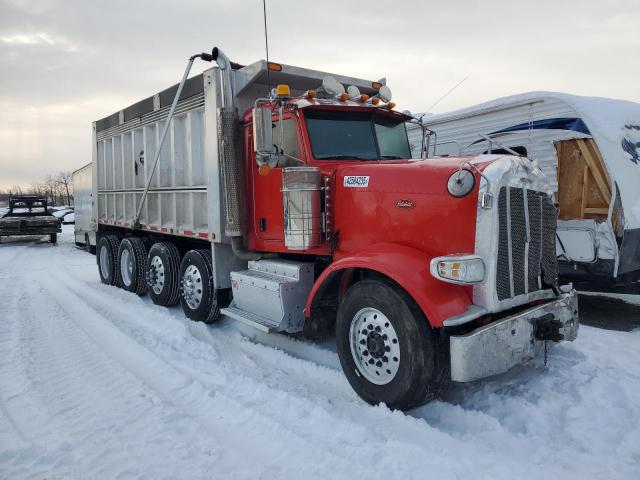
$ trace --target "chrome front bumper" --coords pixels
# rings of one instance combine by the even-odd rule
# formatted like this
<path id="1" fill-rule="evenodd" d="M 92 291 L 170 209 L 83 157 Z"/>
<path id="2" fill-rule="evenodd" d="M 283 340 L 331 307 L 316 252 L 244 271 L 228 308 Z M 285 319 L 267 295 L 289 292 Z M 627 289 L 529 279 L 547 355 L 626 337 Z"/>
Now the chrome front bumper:
<path id="1" fill-rule="evenodd" d="M 542 317 L 550 318 L 550 313 L 554 319 L 560 322 L 559 332 L 565 341 L 573 341 L 577 336 L 579 325 L 577 294 L 573 289 L 570 293 L 564 293 L 556 300 L 499 320 L 464 335 L 450 337 L 451 380 L 458 382 L 467 382 L 505 372 L 514 366 L 528 362 L 543 352 L 545 342 L 536 338 L 536 327 Z"/>

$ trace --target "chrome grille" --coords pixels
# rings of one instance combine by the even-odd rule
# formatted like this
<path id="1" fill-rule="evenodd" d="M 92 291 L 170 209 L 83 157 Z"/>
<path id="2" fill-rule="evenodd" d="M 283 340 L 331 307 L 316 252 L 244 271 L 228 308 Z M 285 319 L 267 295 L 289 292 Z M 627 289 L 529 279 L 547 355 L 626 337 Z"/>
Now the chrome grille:
<path id="1" fill-rule="evenodd" d="M 556 210 L 549 196 L 542 192 L 512 187 L 502 187 L 498 198 L 498 218 L 499 224 L 498 253 L 496 275 L 496 287 L 498 299 L 503 300 L 558 285 L 558 268 L 555 249 L 556 221 Z"/>

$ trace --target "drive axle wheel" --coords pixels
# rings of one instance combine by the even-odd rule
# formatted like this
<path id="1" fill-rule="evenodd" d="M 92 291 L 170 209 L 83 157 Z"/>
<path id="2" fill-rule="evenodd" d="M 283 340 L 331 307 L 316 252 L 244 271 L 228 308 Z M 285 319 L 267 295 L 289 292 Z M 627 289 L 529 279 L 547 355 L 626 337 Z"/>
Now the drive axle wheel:
<path id="1" fill-rule="evenodd" d="M 180 268 L 181 290 L 180 302 L 186 316 L 195 321 L 201 321 L 207 323 L 213 323 L 220 319 L 220 310 L 216 291 L 213 281 L 213 269 L 211 252 L 203 249 L 191 250 L 183 257 Z"/>
<path id="2" fill-rule="evenodd" d="M 167 306 L 174 306 L 179 302 L 180 288 L 180 254 L 176 245 L 170 242 L 158 242 L 153 245 L 148 254 L 147 267 L 147 283 L 151 299 L 156 305 Z"/>
<path id="3" fill-rule="evenodd" d="M 339 308 L 336 324 L 336 339 L 338 353 L 343 370 L 351 385 L 359 396 L 371 404 L 385 403 L 390 408 L 407 409 L 433 399 L 442 388 L 447 371 L 442 360 L 442 347 L 437 336 L 418 307 L 408 295 L 395 284 L 384 279 L 371 279 L 358 282 L 349 289 Z"/>
<path id="4" fill-rule="evenodd" d="M 117 283 L 124 289 L 143 296 L 147 291 L 146 278 L 145 280 L 147 255 L 145 244 L 140 238 L 130 237 L 123 240 L 120 244 L 118 252 L 118 270 Z"/>
<path id="5" fill-rule="evenodd" d="M 98 238 L 96 260 L 98 265 L 101 282 L 108 285 L 114 285 L 116 282 L 116 267 L 118 255 L 118 251 L 120 240 L 116 235 L 105 235 Z"/>

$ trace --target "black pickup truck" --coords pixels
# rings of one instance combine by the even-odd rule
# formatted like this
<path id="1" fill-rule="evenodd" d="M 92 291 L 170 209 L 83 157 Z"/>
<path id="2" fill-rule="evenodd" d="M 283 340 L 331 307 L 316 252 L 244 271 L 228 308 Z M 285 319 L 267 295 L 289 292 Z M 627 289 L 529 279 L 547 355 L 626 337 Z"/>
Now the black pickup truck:
<path id="1" fill-rule="evenodd" d="M 57 243 L 57 234 L 61 232 L 61 222 L 48 211 L 46 198 L 35 196 L 20 196 L 18 197 L 11 197 L 9 201 L 9 211 L 0 218 L 0 241 L 3 236 L 40 236 L 49 235 L 51 243 Z"/>

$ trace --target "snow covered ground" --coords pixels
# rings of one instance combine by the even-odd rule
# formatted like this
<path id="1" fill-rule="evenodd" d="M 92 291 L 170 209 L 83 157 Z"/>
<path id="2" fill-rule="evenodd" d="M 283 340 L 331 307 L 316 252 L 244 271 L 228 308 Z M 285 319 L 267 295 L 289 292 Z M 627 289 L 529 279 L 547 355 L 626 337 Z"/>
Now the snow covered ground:
<path id="1" fill-rule="evenodd" d="M 58 245 L 30 240 L 0 244 L 0 479 L 114 478 L 345 479 L 636 479 L 640 478 L 640 330 L 627 333 L 582 327 L 577 341 L 551 350 L 547 368 L 540 361 L 490 380 L 450 388 L 442 399 L 405 414 L 363 404 L 344 378 L 330 342 L 319 345 L 278 335 L 269 337 L 227 320 L 213 327 L 186 321 L 179 307 L 167 310 L 132 294 L 100 284 L 94 258 L 73 245 L 73 226 L 65 226 Z"/>

